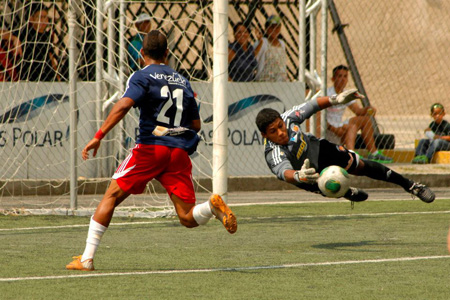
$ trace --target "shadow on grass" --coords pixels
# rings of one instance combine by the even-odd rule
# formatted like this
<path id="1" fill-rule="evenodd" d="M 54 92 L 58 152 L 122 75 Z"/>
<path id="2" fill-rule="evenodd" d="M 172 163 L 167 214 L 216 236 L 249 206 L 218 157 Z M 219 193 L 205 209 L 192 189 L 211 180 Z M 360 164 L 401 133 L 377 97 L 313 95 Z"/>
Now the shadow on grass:
<path id="1" fill-rule="evenodd" d="M 326 221 L 355 220 L 386 218 L 386 216 L 371 216 L 349 215 L 343 215 L 327 216 L 317 215 L 303 216 L 299 215 L 297 216 L 286 216 L 272 217 L 274 216 L 266 217 L 245 217 L 241 218 L 237 217 L 238 224 L 253 224 L 278 223 L 291 223 L 312 222 L 312 221 L 321 223 Z"/>
<path id="2" fill-rule="evenodd" d="M 382 244 L 381 245 L 379 241 L 358 241 L 360 242 L 332 243 L 327 243 L 323 244 L 313 245 L 312 248 L 323 249 L 331 250 L 348 251 L 356 251 L 361 252 L 359 251 L 374 252 L 379 252 L 378 250 L 370 249 L 361 249 L 361 247 L 369 246 L 373 246 L 388 245 L 386 244 Z"/>

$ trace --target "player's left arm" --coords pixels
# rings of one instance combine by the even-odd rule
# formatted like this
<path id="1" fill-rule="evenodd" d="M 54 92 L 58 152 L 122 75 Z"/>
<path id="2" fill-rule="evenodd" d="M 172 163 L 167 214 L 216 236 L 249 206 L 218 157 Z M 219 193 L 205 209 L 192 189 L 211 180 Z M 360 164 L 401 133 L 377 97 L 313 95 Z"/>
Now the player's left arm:
<path id="1" fill-rule="evenodd" d="M 351 89 L 343 92 L 339 94 L 331 96 L 325 96 L 315 97 L 309 101 L 305 103 L 298 106 L 295 106 L 290 110 L 284 113 L 284 115 L 287 115 L 295 120 L 300 123 L 307 119 L 317 112 L 333 105 L 344 104 L 348 103 L 356 99 L 362 99 L 365 97 L 355 89 Z"/>
<path id="2" fill-rule="evenodd" d="M 359 93 L 357 89 L 348 89 L 338 94 L 332 95 L 328 97 L 327 96 L 330 105 L 337 105 L 350 103 L 352 101 L 358 99 L 363 99 L 366 97 L 360 93 Z"/>
<path id="3" fill-rule="evenodd" d="M 330 96 L 323 96 L 315 98 L 314 100 L 314 98 L 309 102 L 316 101 L 320 111 L 321 110 L 322 110 L 329 107 L 333 105 L 344 104 L 348 103 L 356 99 L 363 99 L 364 97 L 363 95 L 359 93 L 356 89 L 351 89 L 343 92 L 339 94 Z M 359 107 L 355 104 L 357 109 Z"/>
<path id="4" fill-rule="evenodd" d="M 329 106 L 330 106 L 328 99 L 328 97 L 315 97 L 309 101 L 299 105 L 295 106 L 290 110 L 289 110 L 282 114 L 286 116 L 299 123 L 303 123 L 307 119 L 319 111 Z"/>

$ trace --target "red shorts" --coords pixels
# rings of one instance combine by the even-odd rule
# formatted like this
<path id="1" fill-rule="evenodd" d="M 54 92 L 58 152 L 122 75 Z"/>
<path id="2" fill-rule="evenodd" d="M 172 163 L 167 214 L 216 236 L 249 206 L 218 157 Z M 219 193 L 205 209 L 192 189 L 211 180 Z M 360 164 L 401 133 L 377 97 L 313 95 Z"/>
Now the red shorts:
<path id="1" fill-rule="evenodd" d="M 195 203 L 195 195 L 192 178 L 192 164 L 187 152 L 179 148 L 174 148 L 158 145 L 153 145 L 137 144 L 117 169 L 112 178 L 116 180 L 120 188 L 124 191 L 131 194 L 141 194 L 149 181 L 155 178 L 162 184 L 170 196 L 174 194 L 187 203 Z"/>

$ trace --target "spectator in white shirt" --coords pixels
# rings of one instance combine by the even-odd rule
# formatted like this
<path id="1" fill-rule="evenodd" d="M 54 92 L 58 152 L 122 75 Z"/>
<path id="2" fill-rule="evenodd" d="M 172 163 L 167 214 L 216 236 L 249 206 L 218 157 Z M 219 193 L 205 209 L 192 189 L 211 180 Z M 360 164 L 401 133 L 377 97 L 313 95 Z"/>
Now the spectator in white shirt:
<path id="1" fill-rule="evenodd" d="M 355 100 L 346 104 L 334 106 L 327 108 L 327 127 L 328 131 L 337 136 L 342 144 L 346 146 L 347 149 L 354 150 L 356 141 L 357 133 L 361 130 L 361 136 L 369 152 L 368 159 L 382 163 L 392 163 L 392 158 L 384 156 L 377 148 L 375 143 L 373 126 L 372 125 L 371 116 L 374 116 L 376 112 L 375 108 L 371 106 L 361 107 Z M 334 68 L 332 77 L 333 85 L 327 91 L 327 95 L 330 96 L 341 93 L 345 88 L 348 82 L 348 76 L 349 70 L 347 66 L 339 65 Z M 355 115 L 355 116 L 343 121 L 343 115 L 347 107 L 349 107 Z"/>

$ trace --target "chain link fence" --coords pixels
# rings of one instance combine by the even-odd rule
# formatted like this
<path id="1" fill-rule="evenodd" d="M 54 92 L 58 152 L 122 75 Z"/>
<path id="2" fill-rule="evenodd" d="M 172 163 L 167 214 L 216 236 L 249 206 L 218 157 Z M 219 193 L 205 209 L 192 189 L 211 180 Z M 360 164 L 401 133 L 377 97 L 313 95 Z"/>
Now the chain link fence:
<path id="1" fill-rule="evenodd" d="M 425 138 L 424 131 L 432 120 L 429 109 L 433 103 L 440 102 L 446 107 L 450 107 L 450 101 L 447 94 L 449 88 L 450 64 L 447 54 L 450 44 L 450 2 L 443 0 L 420 0 L 398 1 L 380 0 L 376 1 L 364 0 L 334 0 L 342 23 L 348 25 L 344 28 L 357 66 L 371 104 L 377 109 L 376 120 L 382 133 L 395 134 L 397 149 L 414 149 L 415 139 Z M 333 84 L 330 80 L 332 67 L 341 64 L 347 64 L 337 33 L 332 31 L 333 22 L 330 16 L 330 28 L 328 40 L 328 85 Z M 348 86 L 355 85 L 352 81 Z"/>

